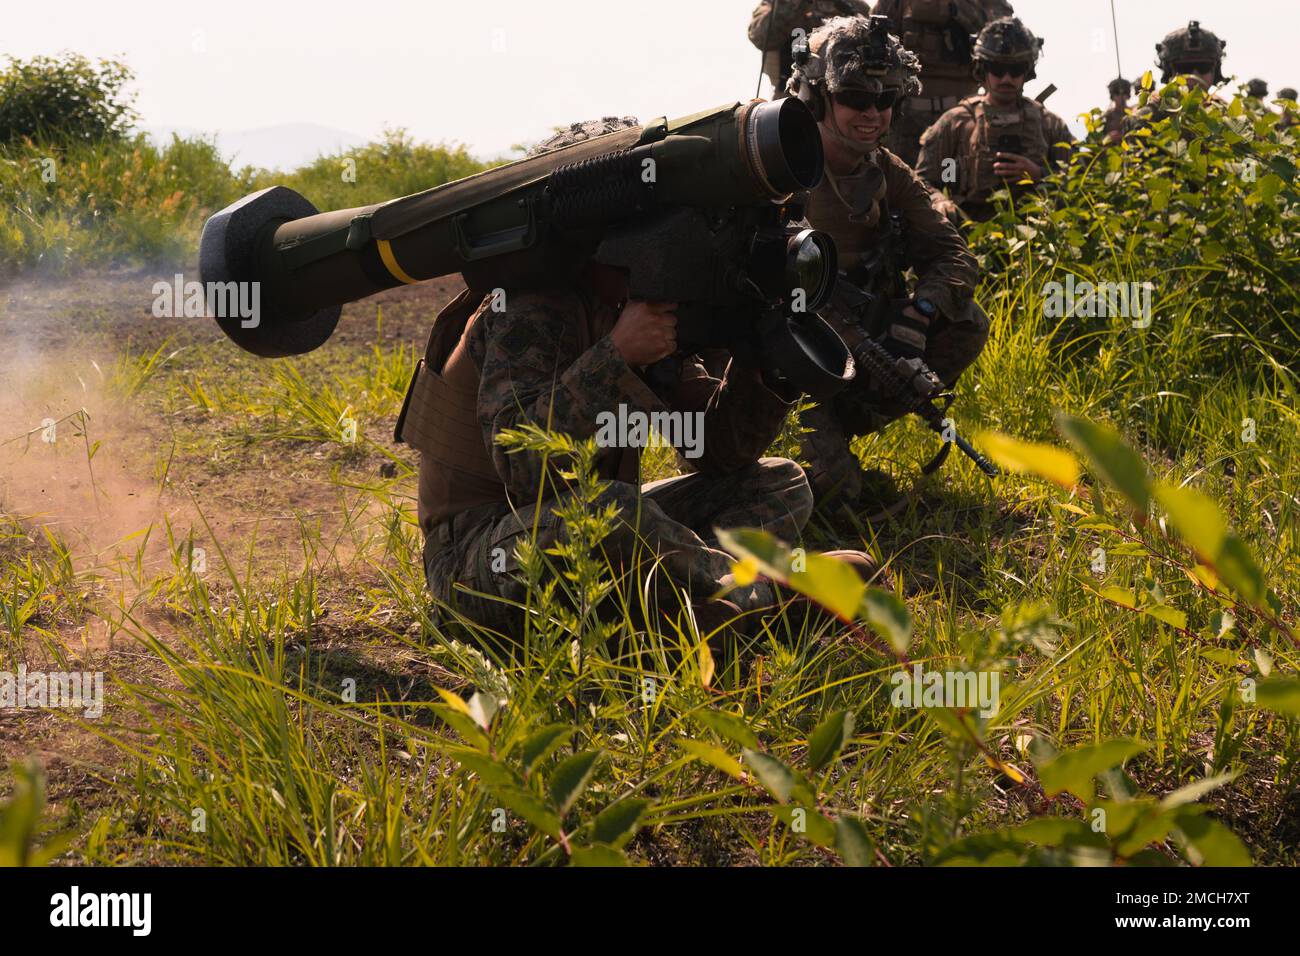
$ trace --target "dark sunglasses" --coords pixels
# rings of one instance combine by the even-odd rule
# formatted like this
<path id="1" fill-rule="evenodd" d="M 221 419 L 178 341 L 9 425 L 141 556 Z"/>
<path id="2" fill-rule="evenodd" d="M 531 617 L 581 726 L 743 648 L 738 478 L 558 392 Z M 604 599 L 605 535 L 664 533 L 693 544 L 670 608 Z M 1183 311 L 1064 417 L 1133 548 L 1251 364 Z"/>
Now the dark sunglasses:
<path id="1" fill-rule="evenodd" d="M 834 99 L 837 103 L 855 111 L 864 112 L 874 107 L 878 111 L 882 112 L 893 108 L 898 101 L 900 91 L 896 89 L 886 89 L 879 93 L 873 93 L 857 90 L 840 91 L 834 94 Z"/>
<path id="2" fill-rule="evenodd" d="M 986 66 L 986 72 L 992 76 L 1002 76 L 1021 77 L 1026 75 L 1029 69 L 1027 64 L 1021 63 L 988 63 Z"/>
<path id="3" fill-rule="evenodd" d="M 1200 61 L 1193 61 L 1176 65 L 1176 71 L 1181 74 L 1201 74 L 1213 72 L 1214 64 L 1210 62 Z"/>

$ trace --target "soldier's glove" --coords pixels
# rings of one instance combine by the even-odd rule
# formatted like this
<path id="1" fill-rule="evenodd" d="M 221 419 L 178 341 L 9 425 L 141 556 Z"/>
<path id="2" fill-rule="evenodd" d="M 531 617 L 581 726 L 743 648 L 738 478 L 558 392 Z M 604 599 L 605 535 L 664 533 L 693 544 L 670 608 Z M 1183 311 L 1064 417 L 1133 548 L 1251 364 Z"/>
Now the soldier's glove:
<path id="1" fill-rule="evenodd" d="M 908 315 L 906 311 L 909 307 L 915 307 L 915 302 L 910 300 L 896 307 L 882 345 L 895 357 L 903 359 L 920 358 L 924 356 L 929 332 L 929 319 Z"/>

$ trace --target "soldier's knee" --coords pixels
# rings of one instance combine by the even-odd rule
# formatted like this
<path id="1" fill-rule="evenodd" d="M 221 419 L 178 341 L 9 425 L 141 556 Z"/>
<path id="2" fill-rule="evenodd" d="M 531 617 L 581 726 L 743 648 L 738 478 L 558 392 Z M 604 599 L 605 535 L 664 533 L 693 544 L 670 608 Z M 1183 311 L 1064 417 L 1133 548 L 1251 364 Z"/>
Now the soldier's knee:
<path id="1" fill-rule="evenodd" d="M 932 338 L 926 357 L 927 363 L 943 382 L 950 387 L 954 386 L 960 375 L 975 362 L 987 343 L 990 332 L 990 321 L 984 310 L 973 299 L 957 316 Z"/>
<path id="2" fill-rule="evenodd" d="M 973 298 L 961 311 L 954 322 L 967 328 L 977 330 L 981 335 L 981 342 L 987 340 L 990 329 L 991 322 L 988 315 Z"/>

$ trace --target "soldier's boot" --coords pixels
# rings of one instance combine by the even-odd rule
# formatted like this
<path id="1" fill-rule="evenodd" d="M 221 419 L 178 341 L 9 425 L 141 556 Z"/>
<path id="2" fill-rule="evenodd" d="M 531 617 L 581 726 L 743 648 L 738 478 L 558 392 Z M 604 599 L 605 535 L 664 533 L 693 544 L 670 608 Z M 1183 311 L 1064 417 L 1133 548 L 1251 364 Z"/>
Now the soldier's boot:
<path id="1" fill-rule="evenodd" d="M 865 583 L 871 583 L 877 576 L 880 569 L 877 561 L 869 554 L 862 551 L 845 549 L 825 552 L 825 556 L 833 558 L 847 564 L 854 569 Z"/>
<path id="2" fill-rule="evenodd" d="M 865 584 L 881 584 L 882 574 L 879 564 L 871 555 L 863 551 L 846 549 L 824 552 L 824 556 L 837 560 L 851 567 Z M 791 601 L 791 608 L 795 609 L 802 605 L 812 608 L 821 608 L 815 602 L 803 595 L 797 595 Z"/>
<path id="3" fill-rule="evenodd" d="M 825 637 L 835 637 L 843 634 L 851 623 L 866 628 L 859 622 L 846 622 L 821 605 L 800 594 L 791 603 L 786 613 L 788 618 L 800 632 L 819 632 Z M 852 566 L 864 583 L 877 587 L 890 588 L 891 584 L 888 574 L 872 556 L 864 552 L 855 550 L 838 550 L 826 554 Z"/>

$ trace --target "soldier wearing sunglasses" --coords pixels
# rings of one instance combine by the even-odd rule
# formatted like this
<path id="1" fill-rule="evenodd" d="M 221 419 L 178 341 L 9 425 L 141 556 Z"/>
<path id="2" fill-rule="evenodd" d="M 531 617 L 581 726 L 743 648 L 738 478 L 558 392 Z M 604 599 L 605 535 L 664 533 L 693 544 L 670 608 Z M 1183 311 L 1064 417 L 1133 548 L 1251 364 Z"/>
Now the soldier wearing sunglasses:
<path id="1" fill-rule="evenodd" d="M 917 56 L 921 64 L 922 94 L 908 98 L 906 111 L 896 119 L 885 145 L 912 167 L 917 163 L 921 135 L 946 111 L 956 106 L 965 98 L 978 92 L 978 84 L 972 75 L 972 39 L 987 24 L 999 18 L 1014 15 L 1014 10 L 1008 0 L 878 0 L 873 13 L 890 18 L 890 32 L 899 37 L 904 46 Z"/>
<path id="2" fill-rule="evenodd" d="M 980 221 L 991 218 L 995 210 L 989 199 L 995 191 L 1008 187 L 1014 194 L 1031 187 L 1068 159 L 1074 139 L 1063 119 L 1023 93 L 1026 82 L 1034 77 L 1043 41 L 1032 34 L 1018 18 L 1006 17 L 993 22 L 983 29 L 975 41 L 974 72 L 986 92 L 966 99 L 943 115 L 922 137 L 918 173 L 936 189 L 946 190 L 965 216 Z"/>
<path id="3" fill-rule="evenodd" d="M 880 145 L 907 98 L 920 93 L 920 63 L 889 30 L 886 17 L 832 19 L 812 34 L 807 47 L 796 58 L 788 92 L 805 102 L 818 120 L 826 161 L 824 181 L 807 197 L 806 217 L 815 228 L 831 233 L 836 242 L 841 270 L 850 282 L 872 296 L 870 307 L 857 312 L 838 304 L 822 314 L 851 346 L 868 334 L 900 359 L 920 358 L 949 386 L 974 361 L 988 338 L 988 318 L 973 300 L 978 267 L 959 232 L 935 206 L 930 190 L 901 159 Z M 855 437 L 876 431 L 908 411 L 896 395 L 882 393 L 880 384 L 861 374 L 846 390 L 803 414 L 802 456 L 819 507 L 847 505 L 854 511 L 877 503 L 863 499 L 871 484 L 848 443 Z M 909 270 L 915 278 L 910 292 L 904 274 Z"/>
<path id="4" fill-rule="evenodd" d="M 1205 91 L 1208 100 L 1223 103 L 1211 92 L 1212 87 L 1225 81 L 1222 64 L 1227 44 L 1211 31 L 1202 28 L 1199 21 L 1190 21 L 1187 26 L 1171 32 L 1160 42 L 1156 44 L 1157 61 L 1161 71 L 1161 83 L 1168 84 L 1178 78 L 1184 78 L 1189 86 Z M 1168 117 L 1168 111 L 1158 96 L 1152 95 L 1145 105 L 1128 118 L 1124 130 L 1129 133 Z"/>

